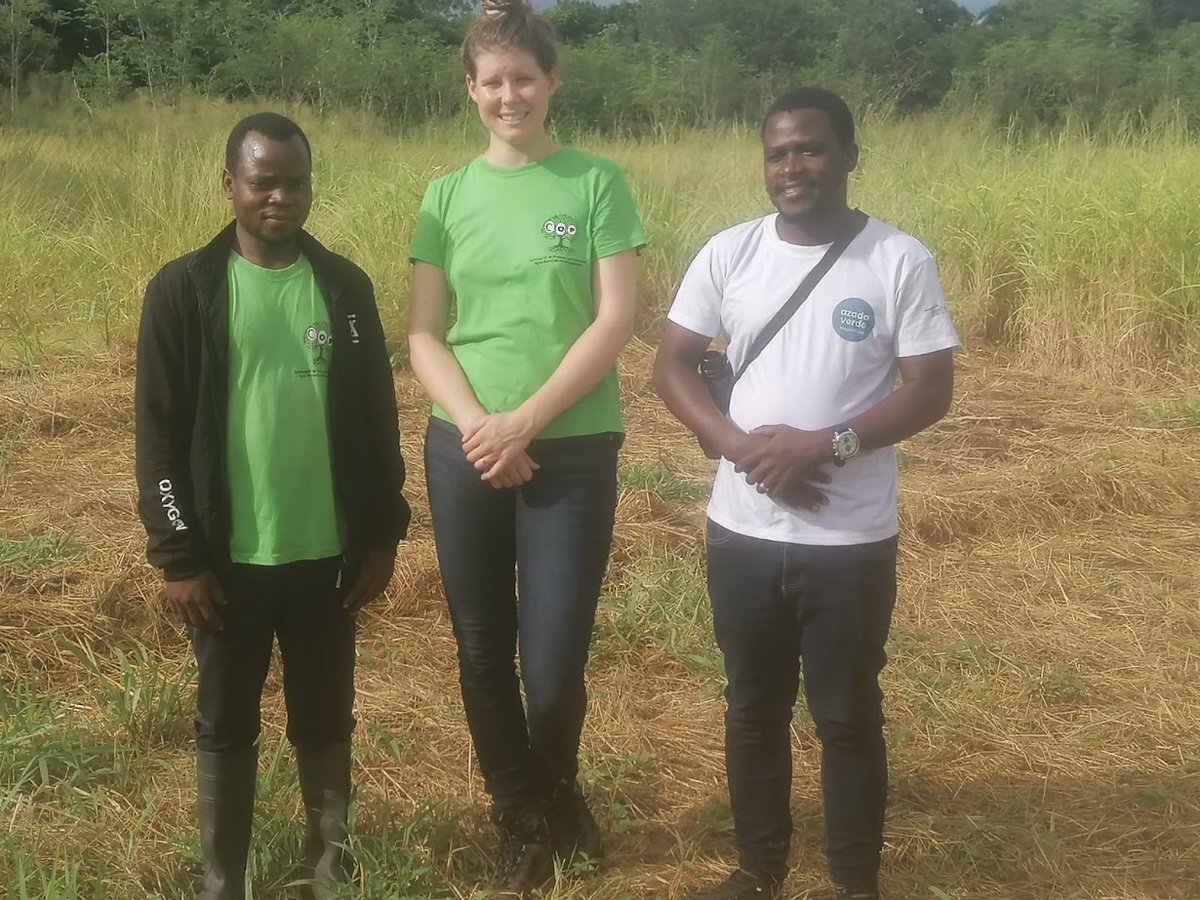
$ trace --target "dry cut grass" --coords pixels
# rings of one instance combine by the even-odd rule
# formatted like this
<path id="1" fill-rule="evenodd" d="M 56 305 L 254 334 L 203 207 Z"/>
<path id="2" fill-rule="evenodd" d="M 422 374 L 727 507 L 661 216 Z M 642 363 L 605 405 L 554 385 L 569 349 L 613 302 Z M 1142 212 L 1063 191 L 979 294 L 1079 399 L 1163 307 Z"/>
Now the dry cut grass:
<path id="1" fill-rule="evenodd" d="M 1143 395 L 1070 377 L 1036 378 L 1004 356 L 978 346 L 962 356 L 958 401 L 947 420 L 902 448 L 902 581 L 887 671 L 892 797 L 886 855 L 888 897 L 909 898 L 1193 900 L 1200 895 L 1200 574 L 1200 432 L 1161 414 L 1189 399 L 1180 391 Z M 1 884 L 38 896 L 91 896 L 102 879 L 109 897 L 185 897 L 194 876 L 186 641 L 157 603 L 158 579 L 143 561 L 131 473 L 131 353 L 127 345 L 84 363 L 0 376 L 0 673 L 6 714 L 0 729 Z M 721 763 L 721 664 L 711 639 L 703 585 L 701 523 L 708 464 L 647 389 L 650 346 L 635 342 L 621 364 L 630 436 L 624 456 L 617 539 L 590 667 L 592 702 L 585 738 L 583 777 L 609 837 L 610 856 L 602 872 L 564 880 L 550 895 L 563 898 L 672 897 L 697 880 L 720 874 L 733 858 Z M 441 597 L 423 490 L 419 448 L 425 404 L 410 375 L 396 374 L 416 519 L 389 591 L 362 620 L 356 775 L 364 897 L 465 897 L 479 881 L 492 851 L 483 794 L 458 701 L 453 641 Z M 276 671 L 267 686 L 256 876 L 264 896 L 286 895 L 297 798 L 282 742 L 281 686 Z M 802 711 L 796 721 L 794 897 L 812 896 L 823 883 L 817 745 Z"/>
<path id="2" fill-rule="evenodd" d="M 1197 900 L 1200 896 L 1200 575 L 1200 400 L 1195 390 L 1200 330 L 1196 144 L 1177 134 L 1015 143 L 961 121 L 865 122 L 854 201 L 919 236 L 935 251 L 955 318 L 967 339 L 956 405 L 947 420 L 902 447 L 902 582 L 886 672 L 893 793 L 885 865 L 890 898 Z M 141 289 L 157 265 L 206 239 L 227 217 L 215 185 L 225 130 L 245 109 L 205 102 L 174 111 L 134 105 L 0 135 L 0 640 L 0 895 L 48 898 L 190 898 L 198 863 L 192 816 L 189 647 L 158 604 L 158 575 L 145 565 L 132 485 L 132 337 Z M 677 896 L 683 886 L 722 872 L 733 858 L 721 762 L 721 661 L 712 641 L 703 576 L 702 520 L 709 465 L 648 389 L 653 337 L 677 277 L 707 234 L 764 210 L 754 133 L 734 130 L 582 144 L 619 162 L 627 172 L 652 243 L 640 265 L 648 313 L 621 366 L 628 423 L 617 534 L 593 646 L 582 776 L 609 836 L 610 857 L 601 874 L 564 879 L 552 896 L 577 900 Z M 457 692 L 454 651 L 433 553 L 419 459 L 425 401 L 398 354 L 396 384 L 416 518 L 389 591 L 361 620 L 357 748 L 359 895 L 369 898 L 470 896 L 493 849 Z M 409 268 L 404 253 L 423 186 L 478 151 L 475 127 L 452 122 L 397 138 L 363 118 L 320 120 L 299 111 L 317 149 L 313 231 L 372 273 L 392 346 L 399 350 Z M 286 896 L 298 847 L 296 782 L 284 747 L 279 673 L 268 681 L 254 877 L 260 896 Z M 796 723 L 794 898 L 823 884 L 817 749 L 801 704 Z"/>

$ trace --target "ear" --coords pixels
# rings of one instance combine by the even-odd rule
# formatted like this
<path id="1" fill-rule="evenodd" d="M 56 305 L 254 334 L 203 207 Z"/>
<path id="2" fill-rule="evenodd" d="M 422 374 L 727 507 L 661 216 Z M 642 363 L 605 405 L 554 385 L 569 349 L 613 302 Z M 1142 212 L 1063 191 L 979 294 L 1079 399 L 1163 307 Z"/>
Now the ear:
<path id="1" fill-rule="evenodd" d="M 857 167 L 859 159 L 859 148 L 856 142 L 848 147 L 846 151 L 846 172 L 854 171 Z"/>
<path id="2" fill-rule="evenodd" d="M 233 174 L 226 169 L 221 176 L 221 185 L 224 196 L 228 199 L 232 199 L 233 193 L 233 186 L 234 178 Z"/>
<path id="3" fill-rule="evenodd" d="M 560 84 L 560 69 L 556 66 L 550 70 L 547 76 L 549 80 L 549 91 L 550 95 L 554 95 Z"/>
<path id="4" fill-rule="evenodd" d="M 469 73 L 465 75 L 465 81 L 468 93 L 472 101 L 478 104 L 478 98 L 476 88 L 476 83 L 474 77 Z"/>

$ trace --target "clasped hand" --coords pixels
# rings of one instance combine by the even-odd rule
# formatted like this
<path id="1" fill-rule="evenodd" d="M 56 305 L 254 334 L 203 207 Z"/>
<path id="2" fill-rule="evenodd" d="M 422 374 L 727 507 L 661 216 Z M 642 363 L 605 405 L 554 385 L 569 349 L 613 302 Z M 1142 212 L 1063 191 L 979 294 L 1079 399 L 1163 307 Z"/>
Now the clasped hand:
<path id="1" fill-rule="evenodd" d="M 529 481 L 539 466 L 526 452 L 536 432 L 536 427 L 530 419 L 518 411 L 486 415 L 463 432 L 463 448 L 468 460 L 481 474 L 481 478 L 496 488 L 514 487 Z"/>
<path id="2" fill-rule="evenodd" d="M 814 485 L 829 483 L 830 477 L 818 467 L 829 461 L 830 440 L 826 432 L 805 431 L 782 425 L 766 425 L 754 429 L 740 438 L 730 458 L 737 472 L 744 474 L 748 484 L 755 485 L 757 490 L 792 506 L 816 512 L 829 501 L 827 496 Z"/>

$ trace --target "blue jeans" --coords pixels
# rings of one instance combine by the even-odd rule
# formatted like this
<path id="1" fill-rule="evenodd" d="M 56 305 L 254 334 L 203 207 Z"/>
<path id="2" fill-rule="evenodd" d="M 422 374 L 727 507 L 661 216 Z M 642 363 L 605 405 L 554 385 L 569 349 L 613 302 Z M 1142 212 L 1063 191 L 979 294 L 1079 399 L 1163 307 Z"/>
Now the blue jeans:
<path id="1" fill-rule="evenodd" d="M 481 771 L 497 812 L 540 805 L 557 782 L 576 778 L 578 748 L 587 702 L 584 676 L 598 598 L 609 557 L 617 493 L 616 462 L 623 435 L 612 433 L 534 441 L 527 451 L 540 467 L 529 482 L 512 489 L 494 489 L 465 458 L 458 429 L 434 418 L 426 433 L 425 469 L 439 563 L 457 644 L 463 703 Z M 523 708 L 516 664 L 518 649 L 526 704 Z"/>
<path id="2" fill-rule="evenodd" d="M 881 693 L 877 676 L 886 663 L 885 645 L 896 595 L 896 538 L 853 546 L 796 545 L 753 538 L 732 532 L 709 520 L 706 533 L 708 579 L 716 636 L 727 665 L 726 766 L 741 867 L 776 879 L 785 876 L 792 829 L 789 803 L 792 772 L 790 725 L 801 674 L 809 707 L 822 748 L 821 764 L 827 858 L 831 876 L 838 884 L 874 886 L 879 869 L 887 788 L 887 769 Z"/>
<path id="3" fill-rule="evenodd" d="M 209 752 L 229 752 L 250 748 L 259 738 L 261 693 L 270 663 L 273 644 L 278 637 L 282 661 L 288 739 L 299 749 L 315 749 L 348 740 L 354 728 L 355 619 L 341 606 L 352 573 L 343 570 L 340 557 L 270 566 L 236 564 L 220 579 L 228 601 L 219 611 L 225 626 L 220 632 L 192 626 L 190 632 L 198 667 L 196 729 L 197 748 Z"/>

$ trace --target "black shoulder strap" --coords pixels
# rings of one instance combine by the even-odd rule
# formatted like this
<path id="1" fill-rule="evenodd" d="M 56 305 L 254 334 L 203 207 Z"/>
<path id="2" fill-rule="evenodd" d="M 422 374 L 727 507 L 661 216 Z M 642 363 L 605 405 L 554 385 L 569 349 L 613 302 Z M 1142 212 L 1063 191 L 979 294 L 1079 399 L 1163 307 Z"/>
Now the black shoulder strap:
<path id="1" fill-rule="evenodd" d="M 859 209 L 853 209 L 851 213 L 849 228 L 839 239 L 832 244 L 820 260 L 805 277 L 785 304 L 779 310 L 752 344 L 734 376 L 734 384 L 741 378 L 748 367 L 761 353 L 779 331 L 808 298 L 812 291 L 867 223 L 870 218 Z"/>

